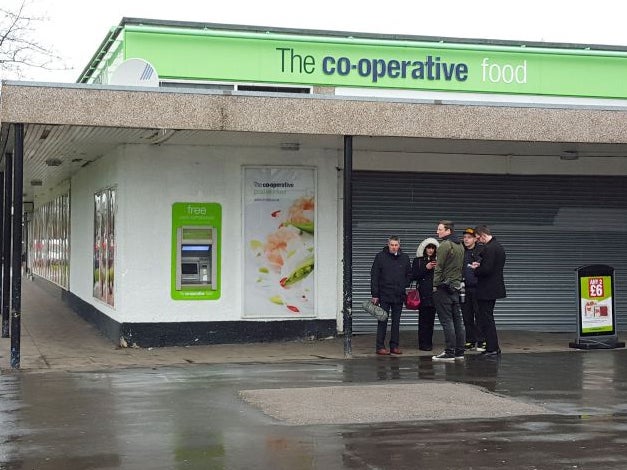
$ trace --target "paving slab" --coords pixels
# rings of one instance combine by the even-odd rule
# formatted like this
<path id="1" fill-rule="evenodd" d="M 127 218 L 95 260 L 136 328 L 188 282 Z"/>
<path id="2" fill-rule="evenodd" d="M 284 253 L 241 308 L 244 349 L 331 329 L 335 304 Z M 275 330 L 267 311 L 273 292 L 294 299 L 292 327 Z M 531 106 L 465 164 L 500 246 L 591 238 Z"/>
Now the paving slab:
<path id="1" fill-rule="evenodd" d="M 240 396 L 247 402 L 259 408 L 268 415 L 278 420 L 297 425 L 395 422 L 420 420 L 483 419 L 508 417 L 524 415 L 540 415 L 550 413 L 547 409 L 539 405 L 516 400 L 490 393 L 479 387 L 461 383 L 426 383 L 422 384 L 401 384 L 340 386 L 251 390 L 240 391 Z"/>

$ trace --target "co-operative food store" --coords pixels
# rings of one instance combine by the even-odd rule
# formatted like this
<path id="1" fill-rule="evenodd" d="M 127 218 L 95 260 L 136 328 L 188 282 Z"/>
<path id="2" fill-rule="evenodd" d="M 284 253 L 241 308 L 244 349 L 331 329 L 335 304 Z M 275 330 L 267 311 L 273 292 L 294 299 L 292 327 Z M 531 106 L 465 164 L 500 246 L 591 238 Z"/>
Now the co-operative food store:
<path id="1" fill-rule="evenodd" d="M 626 323 L 627 201 L 627 50 L 607 46 L 496 42 L 125 19 L 108 34 L 76 84 L 3 82 L 1 99 L 3 161 L 22 159 L 27 270 L 37 282 L 53 285 L 80 315 L 99 326 L 110 338 L 141 346 L 251 341 L 326 336 L 342 332 L 344 303 L 352 300 L 352 328 L 356 333 L 374 330 L 374 320 L 358 307 L 369 295 L 369 265 L 390 234 L 399 235 L 411 257 L 422 238 L 433 236 L 438 219 L 453 219 L 460 228 L 486 222 L 507 250 L 506 281 L 509 297 L 496 306 L 498 327 L 575 332 L 577 315 L 575 269 L 586 264 L 608 264 L 616 269 L 615 297 L 618 326 Z M 404 313 L 403 328 L 415 328 L 416 313 Z"/>

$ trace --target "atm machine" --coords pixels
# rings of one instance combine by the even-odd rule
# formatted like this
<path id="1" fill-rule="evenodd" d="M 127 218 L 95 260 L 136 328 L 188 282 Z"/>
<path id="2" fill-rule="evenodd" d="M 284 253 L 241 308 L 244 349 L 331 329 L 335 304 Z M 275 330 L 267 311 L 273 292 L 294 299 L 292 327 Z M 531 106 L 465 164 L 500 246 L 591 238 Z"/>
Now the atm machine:
<path id="1" fill-rule="evenodd" d="M 205 290 L 217 290 L 217 232 L 215 227 L 209 226 L 179 226 L 177 230 L 176 290 L 200 289 Z"/>

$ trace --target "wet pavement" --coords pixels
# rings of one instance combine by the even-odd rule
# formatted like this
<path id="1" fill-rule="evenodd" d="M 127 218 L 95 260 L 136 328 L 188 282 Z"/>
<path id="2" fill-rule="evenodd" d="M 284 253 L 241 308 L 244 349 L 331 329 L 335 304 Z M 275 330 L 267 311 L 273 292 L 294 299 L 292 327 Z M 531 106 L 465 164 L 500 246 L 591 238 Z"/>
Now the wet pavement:
<path id="1" fill-rule="evenodd" d="M 174 366 L 194 364 L 216 364 L 257 362 L 314 361 L 320 359 L 341 359 L 345 357 L 343 335 L 315 340 L 236 344 L 218 344 L 152 348 L 121 347 L 105 337 L 92 325 L 83 320 L 62 301 L 58 292 L 51 293 L 46 286 L 26 279 L 22 285 L 23 308 L 21 327 L 21 360 L 20 369 L 24 371 L 60 371 L 99 370 L 132 367 Z M 508 331 L 499 330 L 499 346 L 505 354 L 515 353 L 570 351 L 569 342 L 573 341 L 576 334 L 518 330 Z M 375 333 L 352 336 L 352 357 L 357 358 L 372 357 L 375 347 Z M 401 345 L 405 356 L 432 356 L 432 352 L 417 350 L 417 325 L 401 331 Z M 0 372 L 10 370 L 11 338 L 0 338 Z M 434 345 L 436 352 L 442 351 L 444 341 L 442 333 L 440 329 L 434 333 Z"/>
<path id="2" fill-rule="evenodd" d="M 280 363 L 242 363 L 123 369 L 122 370 L 0 374 L 0 469 L 27 469 L 437 469 L 627 469 L 627 352 L 622 350 L 505 354 L 499 359 L 486 359 L 474 354 L 461 363 L 433 363 L 429 357 L 371 357 L 348 360 L 295 361 Z M 366 385 L 458 382 L 479 386 L 494 394 L 545 407 L 552 414 L 479 419 L 458 419 L 355 424 L 292 425 L 273 419 L 240 399 L 241 390 Z"/>

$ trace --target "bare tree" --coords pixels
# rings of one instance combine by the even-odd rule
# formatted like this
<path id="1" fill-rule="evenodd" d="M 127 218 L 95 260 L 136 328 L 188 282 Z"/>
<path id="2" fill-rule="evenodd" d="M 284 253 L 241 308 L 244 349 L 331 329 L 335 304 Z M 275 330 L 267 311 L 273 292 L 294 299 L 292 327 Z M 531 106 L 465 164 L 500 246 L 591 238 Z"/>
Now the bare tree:
<path id="1" fill-rule="evenodd" d="M 51 48 L 45 46 L 35 39 L 36 35 L 35 31 L 38 24 L 44 21 L 43 17 L 31 15 L 29 11 L 32 4 L 26 0 L 21 0 L 14 8 L 6 7 L 6 3 L 0 7 L 0 80 L 12 77 L 22 78 L 28 75 L 28 70 L 34 68 L 41 68 L 51 70 L 65 69 L 61 59 Z"/>

